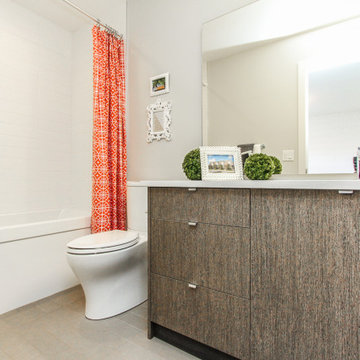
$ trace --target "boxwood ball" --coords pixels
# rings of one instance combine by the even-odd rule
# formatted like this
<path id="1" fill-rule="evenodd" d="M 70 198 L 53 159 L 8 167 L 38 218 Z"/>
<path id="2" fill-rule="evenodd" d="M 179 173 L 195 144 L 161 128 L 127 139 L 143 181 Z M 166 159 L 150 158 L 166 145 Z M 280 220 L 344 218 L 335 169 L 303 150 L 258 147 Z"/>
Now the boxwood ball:
<path id="1" fill-rule="evenodd" d="M 280 161 L 277 157 L 274 156 L 270 156 L 270 158 L 271 158 L 273 162 L 275 167 L 274 174 L 281 174 L 282 170 L 282 165 Z"/>
<path id="2" fill-rule="evenodd" d="M 183 170 L 187 178 L 191 180 L 201 180 L 201 167 L 200 154 L 200 150 L 201 149 L 197 148 L 192 150 L 185 156 L 182 166 Z"/>
<path id="3" fill-rule="evenodd" d="M 252 180 L 267 180 L 273 175 L 275 170 L 275 166 L 273 161 L 268 155 L 264 154 L 253 154 L 246 159 L 244 167 L 244 172 L 247 177 Z"/>

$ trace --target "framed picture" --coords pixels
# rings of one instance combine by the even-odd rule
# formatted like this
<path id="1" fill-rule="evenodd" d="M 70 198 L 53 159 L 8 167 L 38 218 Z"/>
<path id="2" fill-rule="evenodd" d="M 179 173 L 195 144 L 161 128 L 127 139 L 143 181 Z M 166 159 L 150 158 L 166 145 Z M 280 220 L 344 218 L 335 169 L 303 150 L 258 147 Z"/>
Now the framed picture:
<path id="1" fill-rule="evenodd" d="M 238 147 L 201 146 L 200 146 L 201 171 L 202 175 L 202 180 L 243 180 L 243 173 L 241 157 L 241 149 Z"/>
<path id="2" fill-rule="evenodd" d="M 150 96 L 155 96 L 164 94 L 170 92 L 169 81 L 169 73 L 165 73 L 150 78 Z"/>

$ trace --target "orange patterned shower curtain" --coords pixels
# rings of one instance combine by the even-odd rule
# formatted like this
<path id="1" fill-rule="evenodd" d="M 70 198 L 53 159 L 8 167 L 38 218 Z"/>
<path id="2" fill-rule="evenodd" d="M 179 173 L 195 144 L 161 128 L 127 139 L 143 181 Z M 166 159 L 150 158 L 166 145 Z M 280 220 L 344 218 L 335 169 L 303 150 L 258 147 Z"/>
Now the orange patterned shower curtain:
<path id="1" fill-rule="evenodd" d="M 124 42 L 113 35 L 95 25 L 92 30 L 93 38 L 93 75 L 94 89 L 93 100 L 94 104 L 93 127 L 93 159 L 92 182 L 92 206 L 91 231 L 95 233 L 117 229 L 126 230 L 127 184 L 127 174 L 126 134 L 125 123 L 125 75 L 124 52 Z"/>

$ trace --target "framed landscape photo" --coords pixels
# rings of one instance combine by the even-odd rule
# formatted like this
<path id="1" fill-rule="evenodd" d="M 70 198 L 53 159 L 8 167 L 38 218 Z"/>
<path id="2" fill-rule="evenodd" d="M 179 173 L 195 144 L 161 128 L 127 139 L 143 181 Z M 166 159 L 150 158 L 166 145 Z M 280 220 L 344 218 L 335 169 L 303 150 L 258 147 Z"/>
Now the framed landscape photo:
<path id="1" fill-rule="evenodd" d="M 200 146 L 201 171 L 202 175 L 202 180 L 243 180 L 243 174 L 241 156 L 241 149 L 237 147 L 204 146 Z"/>
<path id="2" fill-rule="evenodd" d="M 165 73 L 150 78 L 150 96 L 155 96 L 164 94 L 170 92 L 169 81 L 169 73 Z"/>

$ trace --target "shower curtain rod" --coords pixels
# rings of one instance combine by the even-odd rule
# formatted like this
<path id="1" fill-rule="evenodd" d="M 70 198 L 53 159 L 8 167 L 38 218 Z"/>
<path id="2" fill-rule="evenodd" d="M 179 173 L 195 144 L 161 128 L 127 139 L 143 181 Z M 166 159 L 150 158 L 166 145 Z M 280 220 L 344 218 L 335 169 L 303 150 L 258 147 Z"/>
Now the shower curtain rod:
<path id="1" fill-rule="evenodd" d="M 95 22 L 99 25 L 103 27 L 109 31 L 109 32 L 118 37 L 121 39 L 123 38 L 123 34 L 119 34 L 116 30 L 108 25 L 104 24 L 98 19 L 91 15 L 86 12 L 79 7 L 75 5 L 71 2 L 68 0 L 61 0 L 64 2 L 68 5 L 80 12 Z"/>

